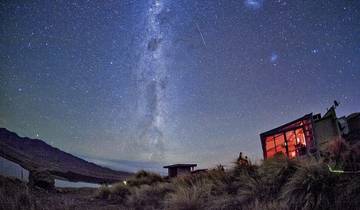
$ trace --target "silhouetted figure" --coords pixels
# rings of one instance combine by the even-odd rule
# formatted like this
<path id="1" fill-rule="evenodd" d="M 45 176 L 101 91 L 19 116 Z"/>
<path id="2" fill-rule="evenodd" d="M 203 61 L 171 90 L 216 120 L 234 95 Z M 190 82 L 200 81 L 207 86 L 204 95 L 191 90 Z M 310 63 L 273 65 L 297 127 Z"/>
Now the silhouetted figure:
<path id="1" fill-rule="evenodd" d="M 238 162 L 239 161 L 243 159 L 242 154 L 242 152 L 241 151 L 238 158 Z"/>
<path id="2" fill-rule="evenodd" d="M 217 166 L 217 170 L 222 171 L 224 172 L 225 170 L 223 165 L 220 164 Z"/>
<path id="3" fill-rule="evenodd" d="M 237 160 L 240 165 L 248 165 L 249 163 L 248 158 L 246 155 L 245 158 L 243 156 L 241 151 L 238 158 L 238 160 Z"/>

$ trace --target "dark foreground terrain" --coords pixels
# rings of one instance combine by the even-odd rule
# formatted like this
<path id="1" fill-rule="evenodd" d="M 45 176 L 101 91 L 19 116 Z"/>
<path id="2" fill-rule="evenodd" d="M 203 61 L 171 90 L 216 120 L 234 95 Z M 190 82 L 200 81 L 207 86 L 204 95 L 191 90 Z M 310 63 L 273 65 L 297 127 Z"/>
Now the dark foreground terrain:
<path id="1" fill-rule="evenodd" d="M 317 159 L 310 157 L 299 160 L 290 160 L 281 155 L 276 156 L 257 165 L 241 162 L 235 162 L 233 168 L 225 170 L 220 166 L 203 173 L 183 176 L 169 180 L 156 174 L 143 171 L 136 173 L 125 182 L 120 182 L 108 187 L 104 186 L 97 189 L 82 188 L 80 189 L 58 188 L 48 191 L 28 186 L 18 180 L 1 177 L 0 188 L 0 209 L 10 210 L 15 209 L 139 209 L 160 209 L 183 210 L 212 209 L 290 209 L 359 209 L 360 203 L 360 143 L 351 144 L 344 140 L 340 139 L 332 142 L 327 152 Z"/>
<path id="2" fill-rule="evenodd" d="M 50 191 L 39 188 L 32 187 L 28 187 L 26 183 L 24 183 L 17 179 L 0 176 L 0 210 L 13 210 L 18 209 L 23 210 L 40 209 L 38 210 L 59 209 L 119 209 L 112 207 L 116 207 L 109 202 L 96 199 L 94 196 L 97 190 L 96 188 L 60 188 Z"/>

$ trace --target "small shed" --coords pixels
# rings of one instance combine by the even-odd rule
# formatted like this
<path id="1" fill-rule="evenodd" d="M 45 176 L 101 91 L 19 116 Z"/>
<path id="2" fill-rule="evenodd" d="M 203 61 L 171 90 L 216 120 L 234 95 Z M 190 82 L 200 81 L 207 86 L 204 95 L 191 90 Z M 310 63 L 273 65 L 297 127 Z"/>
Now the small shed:
<path id="1" fill-rule="evenodd" d="M 191 174 L 192 171 L 193 173 L 195 166 L 196 168 L 197 164 L 175 164 L 166 166 L 163 167 L 168 169 L 168 175 L 170 178 L 179 176 L 180 175 Z"/>

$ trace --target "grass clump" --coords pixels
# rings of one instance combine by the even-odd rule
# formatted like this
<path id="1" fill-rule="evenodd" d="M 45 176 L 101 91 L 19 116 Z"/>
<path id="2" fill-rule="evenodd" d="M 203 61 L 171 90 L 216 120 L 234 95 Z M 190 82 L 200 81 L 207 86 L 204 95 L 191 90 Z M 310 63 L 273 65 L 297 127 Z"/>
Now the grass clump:
<path id="1" fill-rule="evenodd" d="M 100 187 L 98 189 L 96 193 L 95 197 L 99 199 L 110 200 L 115 201 L 118 203 L 122 203 L 126 200 L 127 196 L 131 194 L 128 186 L 121 182 L 113 184 L 110 188 L 109 186 L 103 185 Z"/>
<path id="2" fill-rule="evenodd" d="M 136 187 L 132 189 L 132 191 L 131 196 L 128 197 L 127 206 L 136 210 L 149 209 L 163 209 L 164 207 L 164 202 L 165 198 L 168 194 L 173 192 L 174 190 L 172 185 L 168 183 L 158 183 L 152 186 L 148 185 L 141 185 L 140 187 Z"/>
<path id="3" fill-rule="evenodd" d="M 166 200 L 166 205 L 167 209 L 182 210 L 195 210 L 206 209 L 207 204 L 209 200 L 212 185 L 211 181 L 210 183 L 206 178 L 193 176 L 197 178 L 193 178 L 190 176 L 184 176 L 174 182 L 175 187 L 174 192 L 170 193 Z"/>
<path id="4" fill-rule="evenodd" d="M 127 181 L 127 185 L 134 187 L 138 187 L 142 185 L 151 185 L 156 184 L 160 182 L 164 182 L 165 181 L 163 177 L 158 174 L 142 170 L 138 172 L 135 175 L 128 180 Z"/>
<path id="5" fill-rule="evenodd" d="M 315 161 L 307 161 L 302 163 L 294 174 L 285 185 L 281 197 L 289 207 L 291 209 L 300 209 L 304 210 L 311 209 L 331 209 L 334 207 L 335 191 L 335 186 L 338 180 L 336 175 L 330 173 L 326 165 L 323 163 Z"/>
<path id="6" fill-rule="evenodd" d="M 20 180 L 13 178 L 8 178 L 1 176 L 0 177 L 0 210 L 31 210 L 36 209 L 36 204 L 32 196 L 31 196 L 29 188 L 22 182 Z"/>
<path id="7" fill-rule="evenodd" d="M 340 177 L 340 184 L 337 185 L 335 190 L 337 192 L 336 205 L 337 209 L 345 209 L 344 206 L 348 209 L 358 209 L 360 206 L 360 176 L 358 175 L 347 175 L 344 177 Z"/>
<path id="8" fill-rule="evenodd" d="M 266 160 L 259 166 L 258 171 L 258 178 L 261 185 L 261 193 L 264 194 L 263 199 L 268 200 L 266 201 L 271 201 L 275 199 L 279 196 L 280 192 L 284 185 L 285 182 L 286 184 L 289 180 L 297 170 L 300 165 L 300 163 L 298 160 L 290 159 L 283 155 L 277 155 L 274 157 Z"/>
<path id="9" fill-rule="evenodd" d="M 123 183 L 119 182 L 121 183 L 117 183 L 112 186 L 111 186 L 110 190 L 110 194 L 109 198 L 112 200 L 119 201 L 117 202 L 122 202 L 126 201 L 128 195 L 129 196 L 131 193 L 129 187 Z"/>
<path id="10" fill-rule="evenodd" d="M 108 199 L 111 193 L 110 189 L 109 187 L 105 185 L 101 185 L 98 189 L 96 193 L 95 197 L 101 199 Z"/>

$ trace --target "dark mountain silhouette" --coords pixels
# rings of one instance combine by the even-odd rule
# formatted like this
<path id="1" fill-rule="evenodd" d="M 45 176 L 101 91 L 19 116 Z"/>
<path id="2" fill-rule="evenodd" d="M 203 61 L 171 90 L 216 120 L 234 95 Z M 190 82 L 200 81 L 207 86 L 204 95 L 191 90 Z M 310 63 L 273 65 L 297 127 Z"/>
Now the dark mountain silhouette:
<path id="1" fill-rule="evenodd" d="M 60 150 L 51 146 L 39 139 L 32 139 L 25 137 L 20 137 L 15 133 L 4 128 L 0 128 L 0 156 L 21 165 L 25 169 L 32 171 L 47 171 L 55 177 L 71 181 L 79 181 L 95 183 L 111 183 L 121 181 L 133 174 L 132 173 L 120 171 L 116 171 L 108 168 L 97 165 Z"/>

